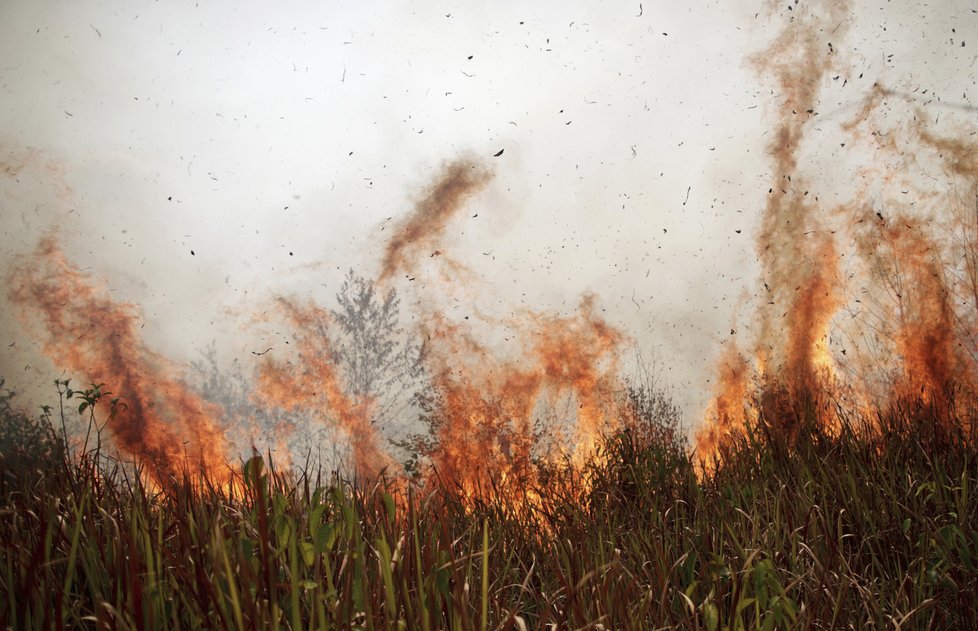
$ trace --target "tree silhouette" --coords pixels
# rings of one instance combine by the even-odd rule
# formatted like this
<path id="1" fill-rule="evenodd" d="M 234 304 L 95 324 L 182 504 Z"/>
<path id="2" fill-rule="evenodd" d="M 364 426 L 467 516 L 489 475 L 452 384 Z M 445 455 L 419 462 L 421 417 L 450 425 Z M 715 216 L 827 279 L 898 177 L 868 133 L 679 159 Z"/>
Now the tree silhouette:
<path id="1" fill-rule="evenodd" d="M 344 377 L 347 394 L 361 404 L 370 402 L 371 422 L 387 428 L 406 412 L 412 401 L 412 397 L 422 375 L 421 346 L 412 342 L 399 323 L 400 300 L 392 287 L 384 294 L 372 280 L 359 276 L 351 268 L 336 296 L 337 308 L 331 310 L 333 322 L 329 330 L 335 359 Z"/>

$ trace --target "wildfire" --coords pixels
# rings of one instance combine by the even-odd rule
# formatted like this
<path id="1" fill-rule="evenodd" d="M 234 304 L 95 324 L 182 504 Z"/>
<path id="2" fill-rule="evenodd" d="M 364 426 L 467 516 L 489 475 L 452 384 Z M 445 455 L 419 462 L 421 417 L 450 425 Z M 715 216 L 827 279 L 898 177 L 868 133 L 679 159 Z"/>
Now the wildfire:
<path id="1" fill-rule="evenodd" d="M 922 401 L 956 419 L 975 406 L 978 383 L 978 153 L 968 134 L 943 135 L 908 95 L 873 85 L 851 119 L 840 126 L 848 150 L 867 160 L 850 186 L 852 199 L 832 205 L 811 191 L 826 189 L 806 160 L 821 96 L 832 74 L 846 72 L 839 50 L 849 24 L 850 2 L 823 0 L 800 7 L 751 64 L 772 83 L 777 100 L 770 143 L 771 172 L 756 247 L 762 277 L 750 340 L 730 340 L 721 354 L 715 388 L 696 437 L 696 455 L 709 466 L 762 415 L 789 438 L 803 429 L 789 406 L 804 402 L 824 428 L 837 427 L 834 405 L 843 400 L 856 410 L 879 410 L 906 398 Z M 432 301 L 424 302 L 417 334 L 424 342 L 423 364 L 430 389 L 433 443 L 426 449 L 419 478 L 430 488 L 450 487 L 473 499 L 500 492 L 539 506 L 543 467 L 563 466 L 580 473 L 599 452 L 601 439 L 627 422 L 629 412 L 621 406 L 619 366 L 627 337 L 598 315 L 595 297 L 586 294 L 570 315 L 526 310 L 513 317 L 492 319 L 475 313 L 471 322 L 453 320 Z M 189 390 L 173 365 L 146 347 L 138 334 L 139 309 L 110 299 L 106 289 L 69 264 L 53 239 L 46 238 L 28 262 L 10 271 L 10 295 L 42 339 L 46 355 L 71 370 L 107 384 L 126 404 L 106 421 L 113 442 L 123 453 L 144 464 L 159 484 L 199 465 L 207 476 L 223 480 L 228 454 L 220 408 Z M 294 332 L 291 358 L 262 357 L 258 373 L 257 403 L 307 414 L 344 434 L 354 474 L 363 481 L 406 475 L 375 418 L 379 403 L 370 395 L 353 394 L 333 347 L 330 312 L 315 303 L 280 297 L 273 310 Z M 477 160 L 464 158 L 448 163 L 379 250 L 377 285 L 396 283 L 403 275 L 424 276 L 426 261 L 435 260 L 441 292 L 461 303 L 475 282 L 447 252 L 452 220 L 492 182 L 493 172 Z M 928 166 L 947 175 L 948 187 L 941 191 L 908 171 Z M 894 123 L 879 113 L 893 102 L 910 106 L 909 123 Z M 280 423 L 274 439 L 283 451 L 290 428 Z M 509 345 L 479 341 L 503 337 Z"/>
<path id="2" fill-rule="evenodd" d="M 597 315 L 594 297 L 586 294 L 574 314 L 560 315 L 526 311 L 504 322 L 481 318 L 477 325 L 453 322 L 432 307 L 417 334 L 425 341 L 424 361 L 436 406 L 433 411 L 434 447 L 427 452 L 421 474 L 428 488 L 449 487 L 472 499 L 499 492 L 525 505 L 539 505 L 539 465 L 580 468 L 596 455 L 601 437 L 620 424 L 618 362 L 625 336 Z M 121 396 L 126 406 L 109 418 L 107 428 L 120 451 L 147 466 L 153 480 L 164 488 L 168 478 L 199 469 L 212 482 L 234 493 L 240 486 L 228 475 L 226 430 L 219 421 L 223 410 L 191 391 L 178 376 L 175 367 L 145 346 L 138 334 L 140 314 L 135 306 L 110 300 L 107 290 L 70 265 L 53 239 L 43 240 L 31 260 L 10 273 L 12 299 L 22 307 L 25 322 L 40 313 L 39 331 L 47 354 L 66 368 L 104 382 Z M 325 425 L 338 429 L 349 443 L 352 472 L 364 482 L 384 476 L 401 480 L 404 473 L 374 417 L 377 403 L 370 395 L 353 395 L 333 348 L 331 312 L 313 303 L 279 297 L 273 311 L 292 329 L 291 358 L 264 357 L 259 368 L 255 403 L 312 416 Z M 453 216 L 491 177 L 491 173 L 468 160 L 448 164 L 414 212 L 397 228 L 384 250 L 379 283 L 417 266 L 432 247 L 445 248 L 439 241 Z M 475 327 L 502 329 L 513 342 L 509 351 L 489 350 L 476 340 Z M 291 431 L 280 422 L 274 440 L 282 447 Z"/>
<path id="3" fill-rule="evenodd" d="M 496 356 L 473 339 L 469 331 L 442 318 L 434 320 L 427 334 L 430 346 L 428 354 L 434 389 L 442 397 L 437 412 L 437 447 L 431 455 L 431 467 L 428 474 L 434 480 L 462 488 L 468 495 L 478 495 L 507 480 L 521 484 L 536 480 L 534 462 L 541 460 L 556 464 L 567 459 L 578 468 L 595 455 L 600 438 L 617 427 L 621 417 L 617 405 L 617 358 L 621 355 L 623 336 L 594 314 L 594 297 L 584 296 L 576 314 L 566 317 L 528 313 L 522 320 L 507 323 L 519 338 L 522 351 L 509 361 Z M 574 410 L 567 417 L 554 416 L 563 400 Z M 570 426 L 569 448 L 560 441 L 561 433 Z M 541 414 L 541 408 L 547 408 L 553 415 Z M 544 425 L 534 428 L 534 420 Z"/>
<path id="4" fill-rule="evenodd" d="M 575 315 L 561 316 L 530 312 L 504 322 L 480 318 L 478 323 L 451 322 L 439 309 L 429 306 L 418 335 L 425 340 L 424 362 L 435 404 L 431 421 L 436 445 L 428 453 L 422 475 L 430 489 L 446 485 L 472 500 L 491 492 L 533 497 L 537 463 L 567 461 L 578 468 L 594 455 L 602 434 L 616 427 L 617 362 L 624 337 L 595 314 L 594 297 L 585 295 Z M 345 393 L 344 381 L 329 346 L 329 316 L 322 308 L 283 300 L 279 306 L 296 332 L 297 356 L 293 362 L 266 361 L 261 374 L 261 390 L 265 400 L 282 407 L 316 409 L 323 419 L 340 427 L 352 443 L 354 468 L 360 476 L 374 477 L 383 472 L 394 474 L 400 472 L 382 434 L 371 423 L 370 399 L 354 400 Z M 435 183 L 385 244 L 378 282 L 386 282 L 398 274 L 416 270 L 432 249 L 447 250 L 440 240 L 450 222 L 468 199 L 487 183 L 493 174 L 467 159 L 447 164 Z M 476 339 L 475 327 L 504 329 L 517 348 L 510 353 L 489 350 Z M 459 277 L 445 277 L 446 293 L 466 285 Z M 557 413 L 561 403 L 571 411 Z"/>

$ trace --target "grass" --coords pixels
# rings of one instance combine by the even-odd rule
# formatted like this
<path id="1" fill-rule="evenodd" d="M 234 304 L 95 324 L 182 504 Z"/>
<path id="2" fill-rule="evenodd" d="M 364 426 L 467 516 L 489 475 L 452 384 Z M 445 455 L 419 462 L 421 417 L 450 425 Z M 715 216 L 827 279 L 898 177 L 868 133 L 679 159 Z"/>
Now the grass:
<path id="1" fill-rule="evenodd" d="M 20 629 L 73 628 L 112 629 L 661 629 L 891 629 L 970 628 L 978 618 L 978 462 L 975 437 L 955 430 L 933 410 L 916 403 L 880 416 L 878 432 L 862 433 L 847 425 L 835 436 L 820 431 L 803 410 L 759 423 L 738 443 L 732 445 L 712 475 L 701 478 L 689 456 L 677 444 L 650 444 L 627 432 L 608 438 L 603 459 L 578 475 L 554 466 L 543 475 L 537 502 L 521 502 L 500 492 L 472 505 L 448 489 L 427 493 L 392 482 L 362 483 L 300 472 L 280 472 L 258 457 L 238 469 L 238 493 L 175 479 L 164 494 L 148 487 L 122 467 L 93 466 L 94 452 L 80 462 L 1 470 L 0 487 L 0 627 Z M 787 423 L 800 428 L 789 442 L 778 429 Z"/>

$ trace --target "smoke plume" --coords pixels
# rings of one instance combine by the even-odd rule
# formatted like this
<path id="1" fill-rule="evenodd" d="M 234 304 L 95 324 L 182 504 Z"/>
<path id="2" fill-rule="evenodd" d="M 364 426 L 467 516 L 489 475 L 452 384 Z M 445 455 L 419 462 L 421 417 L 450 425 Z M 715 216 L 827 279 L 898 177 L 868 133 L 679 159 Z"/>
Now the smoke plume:
<path id="1" fill-rule="evenodd" d="M 460 159 L 446 165 L 426 196 L 419 201 L 411 214 L 399 222 L 385 247 L 378 281 L 388 281 L 395 274 L 410 271 L 416 258 L 443 254 L 438 248 L 439 239 L 444 235 L 448 224 L 466 200 L 486 185 L 492 177 L 492 172 L 476 162 L 466 159 Z"/>

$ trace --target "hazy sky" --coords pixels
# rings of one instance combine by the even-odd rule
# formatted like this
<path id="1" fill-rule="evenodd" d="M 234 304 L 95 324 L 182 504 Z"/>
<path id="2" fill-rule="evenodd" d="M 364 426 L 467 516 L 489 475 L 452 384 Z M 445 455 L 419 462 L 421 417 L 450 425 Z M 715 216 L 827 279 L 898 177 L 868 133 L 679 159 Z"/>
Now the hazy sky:
<path id="1" fill-rule="evenodd" d="M 496 171 L 494 180 L 450 229 L 445 244 L 478 278 L 454 309 L 506 313 L 522 307 L 571 311 L 584 291 L 595 292 L 608 320 L 619 326 L 656 360 L 692 420 L 707 397 L 719 346 L 755 292 L 754 235 L 769 183 L 766 151 L 777 94 L 746 62 L 803 3 L 783 2 L 772 16 L 760 2 L 608 2 L 390 3 L 289 2 L 284 9 L 257 2 L 0 1 L 0 262 L 5 268 L 53 229 L 69 256 L 95 276 L 107 279 L 115 297 L 142 305 L 149 344 L 181 362 L 214 339 L 227 356 L 250 360 L 257 343 L 246 324 L 278 292 L 330 301 L 347 267 L 375 274 L 387 220 L 405 215 L 444 162 L 460 155 L 477 155 Z M 854 2 L 849 35 L 835 43 L 847 68 L 825 86 L 811 152 L 815 176 L 823 169 L 835 184 L 836 128 L 877 80 L 894 89 L 971 105 L 978 43 L 978 15 L 970 2 Z M 29 390 L 59 374 L 19 329 L 3 297 L 0 372 L 13 385 Z M 405 286 L 405 318 L 425 289 Z"/>

